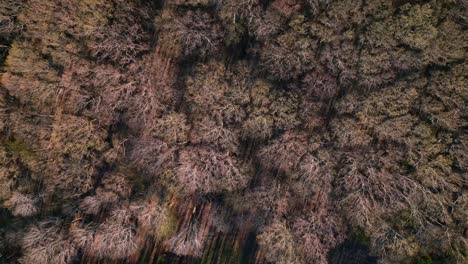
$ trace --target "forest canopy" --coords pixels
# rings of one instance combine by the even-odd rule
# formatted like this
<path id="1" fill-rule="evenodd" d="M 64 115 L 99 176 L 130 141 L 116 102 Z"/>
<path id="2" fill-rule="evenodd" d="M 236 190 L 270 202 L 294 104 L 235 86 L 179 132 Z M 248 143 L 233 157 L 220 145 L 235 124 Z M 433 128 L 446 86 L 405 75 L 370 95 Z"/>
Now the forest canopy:
<path id="1" fill-rule="evenodd" d="M 468 262 L 468 122 L 468 67 L 466 61 L 468 16 L 466 0 L 117 0 L 0 0 L 0 263 L 46 264 L 91 263 L 267 263 L 290 264 L 356 263 L 407 264 Z"/>

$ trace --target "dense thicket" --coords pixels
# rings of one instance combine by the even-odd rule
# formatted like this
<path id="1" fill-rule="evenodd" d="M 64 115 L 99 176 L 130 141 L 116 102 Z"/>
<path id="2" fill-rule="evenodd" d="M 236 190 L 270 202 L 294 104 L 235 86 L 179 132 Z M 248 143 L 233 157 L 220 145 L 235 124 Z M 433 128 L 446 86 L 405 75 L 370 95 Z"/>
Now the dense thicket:
<path id="1" fill-rule="evenodd" d="M 169 263 L 181 260 L 192 263 L 414 263 L 466 263 L 468 257 L 467 126 L 467 3 L 463 0 L 396 1 L 381 0 L 17 0 L 1 0 L 0 9 L 0 263 L 64 263 L 112 261 Z"/>

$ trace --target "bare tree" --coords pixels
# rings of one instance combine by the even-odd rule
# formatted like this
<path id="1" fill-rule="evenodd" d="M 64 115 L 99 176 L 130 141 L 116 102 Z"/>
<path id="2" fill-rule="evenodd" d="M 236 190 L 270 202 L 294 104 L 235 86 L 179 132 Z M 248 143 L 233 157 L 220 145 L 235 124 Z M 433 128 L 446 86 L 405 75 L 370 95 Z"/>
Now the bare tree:
<path id="1" fill-rule="evenodd" d="M 287 173 L 291 173 L 295 171 L 301 160 L 308 152 L 308 136 L 305 134 L 292 131 L 288 131 L 278 139 L 274 141 L 268 146 L 264 148 L 259 152 L 258 156 L 260 160 L 262 165 L 270 169 L 277 169 L 283 171 Z"/>
<path id="2" fill-rule="evenodd" d="M 115 193 L 111 191 L 107 191 L 102 189 L 103 188 L 98 188 L 95 195 L 86 197 L 80 202 L 79 208 L 83 213 L 91 215 L 97 215 L 102 212 L 103 209 L 111 207 L 114 204 L 119 201 L 119 196 Z"/>
<path id="3" fill-rule="evenodd" d="M 9 208 L 14 216 L 28 217 L 34 215 L 38 212 L 38 208 L 35 204 L 37 201 L 30 195 L 26 195 L 19 192 L 13 192 L 10 198 L 5 203 L 6 207 Z"/>
<path id="4" fill-rule="evenodd" d="M 165 142 L 169 144 L 183 144 L 187 142 L 188 138 L 188 133 L 189 127 L 187 123 L 187 119 L 184 114 L 172 112 L 165 115 L 157 121 L 154 128 L 153 127 L 154 132 L 154 136 L 160 138 Z"/>
<path id="5" fill-rule="evenodd" d="M 169 146 L 164 142 L 160 140 L 156 139 L 148 138 L 142 138 L 136 142 L 130 154 L 130 159 L 141 169 L 154 176 L 159 176 L 164 170 L 173 166 L 175 161 L 175 149 Z"/>
<path id="6" fill-rule="evenodd" d="M 263 229 L 261 233 L 257 237 L 259 244 L 263 251 L 267 260 L 276 263 L 284 264 L 291 263 L 302 263 L 298 254 L 295 244 L 294 237 L 291 231 L 287 226 L 286 222 L 278 219 L 274 219 L 272 223 Z"/>
<path id="7" fill-rule="evenodd" d="M 220 50 L 220 46 L 223 36 L 220 26 L 216 22 L 216 20 L 207 13 L 200 10 L 190 10 L 180 16 L 177 13 L 169 11 L 162 16 L 160 23 L 161 44 L 169 51 L 171 50 L 171 45 L 174 49 L 173 54 L 177 57 L 183 55 L 187 56 L 192 55 L 197 55 L 205 58 L 208 55 L 214 55 L 216 51 Z"/>
<path id="8" fill-rule="evenodd" d="M 392 155 L 388 157 L 379 157 L 377 153 L 368 153 L 361 156 L 346 156 L 340 163 L 342 168 L 339 172 L 339 177 L 336 182 L 336 186 L 335 191 L 339 198 L 339 206 L 346 212 L 354 212 L 346 214 L 352 225 L 370 230 L 370 232 L 377 230 L 386 224 L 382 219 L 383 215 L 395 213 L 408 208 L 408 204 L 407 197 L 416 186 L 415 182 L 406 176 L 401 174 L 397 171 L 397 155 Z"/>
<path id="9" fill-rule="evenodd" d="M 183 150 L 180 154 L 179 165 L 177 169 L 177 176 L 179 181 L 189 193 L 198 192 L 208 193 L 212 192 L 217 193 L 223 191 L 232 191 L 241 189 L 245 187 L 250 179 L 250 174 L 248 168 L 234 157 L 228 153 L 221 153 L 208 148 L 198 147 L 190 147 Z"/>
<path id="10" fill-rule="evenodd" d="M 135 253 L 138 248 L 138 244 L 136 232 L 136 227 L 131 218 L 132 217 L 129 209 L 124 207 L 125 208 L 115 208 L 112 212 L 109 218 L 108 218 L 98 227 L 94 236 L 94 239 L 87 250 L 92 255 L 100 257 L 107 257 L 116 259 L 129 257 L 131 254 Z"/>
<path id="11" fill-rule="evenodd" d="M 49 175 L 46 179 L 49 184 L 48 188 L 67 191 L 63 194 L 72 196 L 80 192 L 85 192 L 93 188 L 97 167 L 101 161 L 96 157 L 95 153 L 101 153 L 105 150 L 107 146 L 104 140 L 106 132 L 96 125 L 95 123 L 84 118 L 68 115 L 57 114 L 53 126 L 48 145 L 48 170 Z"/>
<path id="12" fill-rule="evenodd" d="M 312 99 L 326 100 L 331 98 L 337 95 L 339 88 L 336 79 L 336 77 L 328 73 L 320 67 L 317 67 L 307 74 L 303 80 L 303 88 L 309 100 Z"/>
<path id="13" fill-rule="evenodd" d="M 55 220 L 50 220 L 41 222 L 36 225 L 30 226 L 24 236 L 22 244 L 24 255 L 21 259 L 21 263 L 31 264 L 34 263 L 44 264 L 49 263 L 59 263 L 63 264 L 72 263 L 77 251 L 73 243 L 67 241 L 66 235 L 62 226 L 63 223 Z"/>
<path id="14" fill-rule="evenodd" d="M 199 221 L 193 220 L 183 228 L 174 236 L 164 243 L 170 246 L 172 252 L 178 255 L 187 256 L 193 256 L 198 257 L 202 255 L 204 246 L 207 238 L 206 234 L 200 225 Z"/>
<path id="15" fill-rule="evenodd" d="M 175 100 L 175 92 L 173 88 L 177 74 L 177 69 L 173 59 L 169 58 L 162 54 L 159 45 L 154 52 L 144 57 L 141 62 L 135 64 L 132 71 L 135 75 L 135 79 L 128 87 L 132 89 L 126 94 L 124 105 L 126 105 L 128 110 L 126 114 L 128 117 L 128 122 L 131 127 L 136 130 L 143 130 L 146 134 L 155 126 L 156 120 L 162 116 L 167 110 L 171 109 Z"/>
<path id="16" fill-rule="evenodd" d="M 0 5 L 0 36 L 10 37 L 10 33 L 11 34 L 16 32 L 20 27 L 15 21 L 15 18 L 19 13 L 21 9 L 24 4 L 22 0 L 6 0 L 1 2 Z"/>
<path id="17" fill-rule="evenodd" d="M 153 196 L 142 201 L 140 200 L 130 204 L 130 209 L 137 219 L 138 223 L 138 227 L 143 229 L 143 232 L 147 231 L 152 232 L 156 232 L 159 227 L 167 220 L 168 216 L 168 209 L 162 205 L 157 197 Z"/>
<path id="18" fill-rule="evenodd" d="M 317 44 L 317 43 L 309 39 L 303 39 L 293 33 L 286 33 L 277 37 L 275 41 L 270 41 L 266 42 L 264 47 L 259 51 L 261 65 L 264 69 L 273 79 L 286 80 L 297 78 L 312 68 L 313 63 L 315 60 L 315 56 L 312 51 Z"/>
<path id="19" fill-rule="evenodd" d="M 191 132 L 190 138 L 192 143 L 196 144 L 200 144 L 208 145 L 216 149 L 224 151 L 228 151 L 235 154 L 238 150 L 239 144 L 239 134 L 238 130 L 234 129 L 227 128 L 221 125 L 219 125 L 209 117 L 206 117 L 197 122 L 193 124 L 193 128 Z"/>
<path id="20" fill-rule="evenodd" d="M 328 255 L 331 250 L 335 248 L 339 243 L 343 242 L 346 233 L 346 229 L 339 216 L 332 212 L 330 207 L 324 209 L 320 208 L 318 211 L 309 215 L 296 218 L 292 224 L 292 228 L 296 243 L 300 253 L 306 263 L 328 263 Z M 321 205 L 325 207 L 327 205 Z"/>

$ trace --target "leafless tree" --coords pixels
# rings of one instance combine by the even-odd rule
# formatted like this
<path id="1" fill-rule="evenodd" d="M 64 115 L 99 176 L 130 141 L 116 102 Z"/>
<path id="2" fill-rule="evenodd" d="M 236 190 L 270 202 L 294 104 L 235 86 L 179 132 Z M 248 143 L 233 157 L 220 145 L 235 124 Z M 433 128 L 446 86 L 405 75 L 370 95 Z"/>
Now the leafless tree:
<path id="1" fill-rule="evenodd" d="M 200 225 L 199 221 L 195 220 L 191 220 L 189 224 L 181 230 L 173 237 L 164 243 L 170 246 L 172 252 L 178 255 L 187 256 L 193 256 L 198 257 L 202 255 L 204 246 L 207 238 L 206 234 Z"/>
<path id="2" fill-rule="evenodd" d="M 347 211 L 351 213 L 352 224 L 363 227 L 370 227 L 380 218 L 380 214 L 386 211 L 400 210 L 405 207 L 406 201 L 406 197 L 414 186 L 413 181 L 407 177 L 396 172 L 392 174 L 389 170 L 393 168 L 385 166 L 385 158 L 380 158 L 371 153 L 360 157 L 347 156 L 341 163 L 342 168 L 340 172 L 341 177 L 337 180 L 337 193 L 340 197 L 340 204 Z M 394 164 L 392 160 L 389 164 Z"/>
<path id="3" fill-rule="evenodd" d="M 336 81 L 336 77 L 328 73 L 321 68 L 317 67 L 307 74 L 303 80 L 303 88 L 309 97 L 307 99 L 311 98 L 312 99 L 326 100 L 331 98 L 337 95 L 338 91 L 338 85 Z"/>
<path id="4" fill-rule="evenodd" d="M 292 228 L 300 252 L 306 263 L 328 263 L 328 254 L 333 248 L 344 240 L 346 231 L 344 225 L 339 216 L 332 212 L 330 206 L 326 209 L 321 209 L 304 217 L 297 217 L 292 224 Z"/>
<path id="5" fill-rule="evenodd" d="M 236 153 L 238 149 L 239 135 L 238 131 L 234 129 L 227 128 L 217 124 L 211 118 L 207 117 L 208 118 L 204 118 L 198 122 L 194 123 L 193 128 L 191 134 L 191 142 L 197 144 L 205 144 L 217 149 L 231 152 Z"/>
<path id="6" fill-rule="evenodd" d="M 278 34 L 283 28 L 286 23 L 287 18 L 281 15 L 278 11 L 273 8 L 269 8 L 265 11 L 260 7 L 253 5 L 248 10 L 244 10 L 241 14 L 245 13 L 246 17 L 248 20 L 248 25 L 250 30 L 258 40 L 266 40 Z"/>
<path id="7" fill-rule="evenodd" d="M 208 193 L 212 192 L 217 193 L 223 191 L 232 191 L 241 189 L 245 187 L 250 179 L 250 174 L 248 168 L 234 157 L 228 153 L 222 153 L 203 147 L 190 147 L 183 150 L 180 154 L 179 165 L 177 169 L 177 176 L 179 181 L 189 193 L 198 192 Z"/>
<path id="8" fill-rule="evenodd" d="M 274 141 L 268 146 L 264 148 L 259 152 L 258 156 L 260 160 L 262 165 L 270 169 L 278 169 L 287 173 L 291 173 L 295 171 L 301 160 L 305 156 L 308 151 L 308 138 L 306 134 L 301 133 L 297 133 L 293 131 L 288 131 L 278 139 Z"/>
<path id="9" fill-rule="evenodd" d="M 35 204 L 37 201 L 30 195 L 26 195 L 19 192 L 13 192 L 10 198 L 10 199 L 5 202 L 6 207 L 10 208 L 10 211 L 11 209 L 13 215 L 16 216 L 26 217 L 34 215 L 38 212 L 38 208 Z"/>
<path id="10" fill-rule="evenodd" d="M 10 37 L 9 35 L 17 31 L 20 27 L 15 21 L 15 17 L 20 13 L 21 8 L 24 4 L 22 0 L 6 0 L 1 2 L 0 5 L 0 36 Z"/>
<path id="11" fill-rule="evenodd" d="M 71 263 L 77 252 L 77 250 L 73 244 L 67 240 L 61 222 L 54 220 L 44 221 L 30 227 L 27 231 L 24 236 L 22 245 L 24 254 L 20 261 L 22 263 L 38 263 L 42 264 L 51 263 L 59 263 L 64 264 Z"/>
<path id="12" fill-rule="evenodd" d="M 113 11 L 113 17 L 110 23 L 101 28 L 97 28 L 92 35 L 93 39 L 87 43 L 92 55 L 97 57 L 100 60 L 111 60 L 123 66 L 133 63 L 145 52 L 149 50 L 149 33 L 144 29 L 142 25 L 145 21 L 149 23 L 151 18 L 147 11 L 150 11 L 149 6 L 139 7 L 133 2 L 114 0 L 115 9 Z"/>
<path id="13" fill-rule="evenodd" d="M 157 119 L 161 117 L 167 110 L 171 109 L 175 100 L 175 92 L 173 88 L 177 74 L 177 69 L 173 59 L 166 57 L 162 54 L 159 45 L 154 52 L 144 57 L 141 62 L 135 64 L 132 71 L 135 75 L 134 81 L 130 86 L 132 89 L 126 98 L 125 104 L 127 108 L 128 123 L 133 129 L 138 130 L 151 131 L 155 124 Z"/>
<path id="14" fill-rule="evenodd" d="M 132 217 L 129 209 L 124 207 L 125 208 L 115 208 L 112 212 L 109 218 L 108 218 L 98 227 L 94 236 L 94 239 L 87 250 L 92 255 L 100 257 L 107 257 L 116 259 L 129 257 L 131 254 L 135 253 L 138 248 L 138 244 L 136 232 L 136 227 L 131 218 Z"/>
<path id="15" fill-rule="evenodd" d="M 160 32 L 162 45 L 170 50 L 170 46 L 180 47 L 180 51 L 175 51 L 176 58 L 182 55 L 197 55 L 203 57 L 210 55 L 214 55 L 216 51 L 220 50 L 220 45 L 222 40 L 223 34 L 220 27 L 216 22 L 215 19 L 208 14 L 200 10 L 190 10 L 180 16 L 174 13 L 167 15 L 172 16 L 169 20 L 161 22 Z"/>
<path id="16" fill-rule="evenodd" d="M 137 141 L 132 150 L 130 154 L 130 159 L 141 169 L 154 176 L 158 176 L 167 168 L 172 166 L 175 161 L 175 149 L 169 146 L 164 142 L 160 140 L 151 138 L 142 138 Z"/>
<path id="17" fill-rule="evenodd" d="M 278 219 L 274 219 L 272 223 L 263 229 L 261 233 L 257 237 L 259 244 L 263 251 L 267 260 L 276 263 L 286 264 L 287 263 L 302 263 L 300 260 L 295 243 L 294 237 L 291 231 L 287 226 L 286 222 Z"/>
<path id="18" fill-rule="evenodd" d="M 154 136 L 159 138 L 165 142 L 169 144 L 183 144 L 187 142 L 188 138 L 189 125 L 187 123 L 187 119 L 184 114 L 172 112 L 165 115 L 157 121 L 153 130 Z"/>
<path id="19" fill-rule="evenodd" d="M 134 23 L 130 23 L 115 23 L 109 26 L 104 30 L 102 31 L 103 35 L 98 37 L 97 41 L 90 45 L 90 49 L 93 56 L 95 56 L 101 60 L 105 60 L 109 59 L 115 61 L 121 65 L 127 65 L 134 62 L 139 54 L 143 53 L 149 49 L 148 42 L 148 37 L 143 30 L 140 25 Z"/>
<path id="20" fill-rule="evenodd" d="M 119 196 L 112 191 L 108 191 L 98 188 L 95 195 L 86 197 L 80 202 L 79 208 L 83 213 L 93 215 L 98 215 L 104 208 L 108 208 L 113 204 L 119 201 Z"/>
<path id="21" fill-rule="evenodd" d="M 48 164 L 52 164 L 48 168 L 49 177 L 46 179 L 49 184 L 48 188 L 52 189 L 67 190 L 64 194 L 72 196 L 78 192 L 87 191 L 94 187 L 94 177 L 100 161 L 95 154 L 103 151 L 106 147 L 106 143 L 104 142 L 105 132 L 93 122 L 81 117 L 58 114 L 54 122 L 50 138 L 47 146 L 48 152 Z"/>
<path id="22" fill-rule="evenodd" d="M 260 62 L 265 71 L 274 79 L 287 80 L 296 78 L 310 70 L 315 60 L 315 56 L 312 51 L 317 44 L 314 41 L 300 38 L 292 33 L 287 33 L 277 37 L 275 41 L 270 41 L 266 42 L 264 47 L 259 52 L 260 58 Z"/>
<path id="23" fill-rule="evenodd" d="M 156 229 L 166 221 L 168 216 L 167 208 L 161 205 L 159 199 L 153 196 L 142 201 L 141 200 L 130 204 L 130 209 L 137 219 L 139 228 L 149 231 L 156 231 Z"/>

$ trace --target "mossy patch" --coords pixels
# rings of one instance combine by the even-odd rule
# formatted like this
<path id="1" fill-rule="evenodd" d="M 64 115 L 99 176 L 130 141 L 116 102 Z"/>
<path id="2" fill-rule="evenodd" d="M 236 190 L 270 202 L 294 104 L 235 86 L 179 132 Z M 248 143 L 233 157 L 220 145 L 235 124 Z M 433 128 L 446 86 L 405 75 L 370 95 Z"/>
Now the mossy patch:
<path id="1" fill-rule="evenodd" d="M 11 139 L 13 140 L 6 140 L 5 144 L 7 151 L 16 156 L 20 157 L 22 160 L 29 161 L 34 159 L 37 158 L 37 155 L 24 141 L 16 139 Z"/>
<path id="2" fill-rule="evenodd" d="M 178 226 L 179 220 L 179 219 L 175 211 L 168 207 L 167 214 L 164 220 L 158 228 L 156 232 L 157 236 L 158 239 L 162 241 L 171 237 L 176 234 Z"/>

